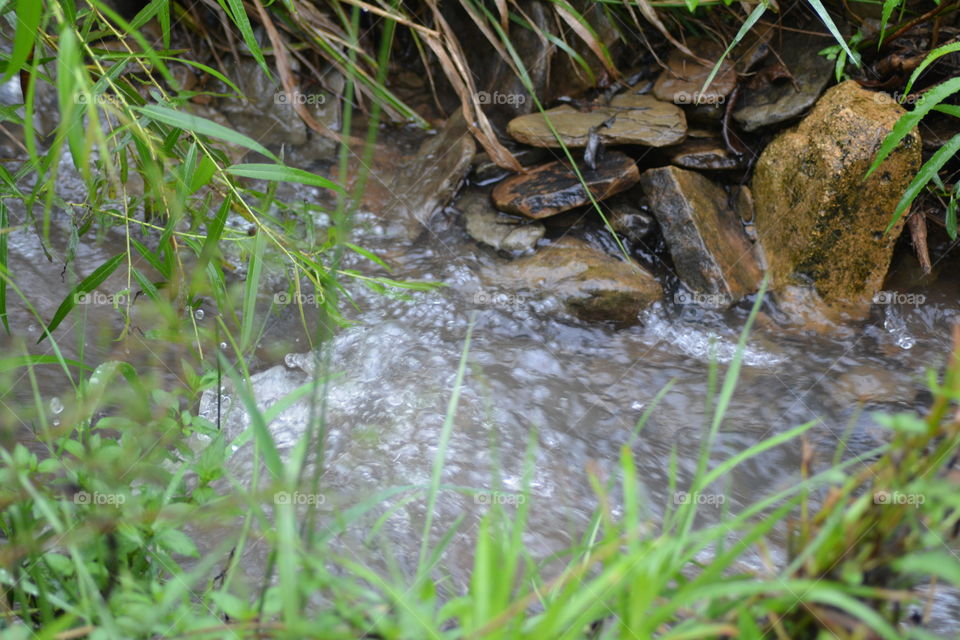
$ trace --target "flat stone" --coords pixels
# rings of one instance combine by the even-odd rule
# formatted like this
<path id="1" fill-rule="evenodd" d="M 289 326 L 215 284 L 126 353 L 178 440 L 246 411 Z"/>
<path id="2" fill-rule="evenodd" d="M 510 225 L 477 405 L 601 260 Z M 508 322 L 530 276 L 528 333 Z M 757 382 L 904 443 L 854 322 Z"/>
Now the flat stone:
<path id="1" fill-rule="evenodd" d="M 512 261 L 500 268 L 497 278 L 510 286 L 557 296 L 562 299 L 569 312 L 586 321 L 609 321 L 621 326 L 636 324 L 641 311 L 662 298 L 662 289 L 654 277 L 637 264 L 622 261 L 592 247 L 581 240 L 567 237 L 541 249 L 531 256 Z"/>
<path id="2" fill-rule="evenodd" d="M 867 181 L 863 179 L 882 141 L 905 110 L 893 101 L 877 101 L 877 94 L 864 90 L 851 80 L 829 89 L 799 126 L 780 134 L 767 146 L 758 161 L 752 183 L 756 229 L 765 254 L 774 290 L 793 286 L 813 286 L 825 303 L 854 317 L 863 317 L 869 310 L 872 298 L 881 288 L 905 215 L 889 233 L 885 233 L 892 211 L 921 164 L 921 140 L 914 130 Z"/>
<path id="3" fill-rule="evenodd" d="M 670 103 L 661 101 L 651 96 L 627 92 L 614 97 L 608 106 L 598 105 L 584 113 L 566 104 L 546 111 L 547 116 L 566 146 L 573 147 L 585 147 L 588 141 L 590 129 L 599 126 L 612 117 L 616 118 L 611 125 L 596 130 L 605 145 L 633 144 L 657 147 L 675 144 L 683 140 L 686 134 L 686 120 L 682 110 Z M 557 148 L 561 146 L 554 136 L 549 127 L 543 113 L 538 112 L 518 117 L 511 121 L 507 128 L 509 135 L 519 142 L 539 147 Z"/>
<path id="4" fill-rule="evenodd" d="M 700 174 L 675 167 L 663 167 L 646 171 L 641 176 L 640 184 L 650 200 L 650 206 L 660 226 L 678 275 L 685 285 L 696 294 L 710 296 L 708 306 L 721 307 L 726 306 L 757 290 L 762 274 L 753 251 L 753 246 L 744 234 L 738 217 L 728 203 L 729 198 L 725 191 Z"/>
<path id="5" fill-rule="evenodd" d="M 544 218 L 590 203 L 589 195 L 568 163 L 557 161 L 540 166 L 526 174 L 518 174 L 498 184 L 493 191 L 493 199 L 498 209 L 536 219 Z M 618 152 L 605 152 L 598 161 L 596 170 L 581 166 L 581 173 L 595 199 L 602 200 L 627 189 L 638 181 L 639 173 L 635 163 L 630 157 Z"/>
<path id="6" fill-rule="evenodd" d="M 823 39 L 801 34 L 789 34 L 784 37 L 783 45 L 780 53 L 783 63 L 792 75 L 796 85 L 787 78 L 762 82 L 758 88 L 752 89 L 748 85 L 743 88 L 733 113 L 734 120 L 746 131 L 750 132 L 795 118 L 806 112 L 820 96 L 833 74 L 834 63 L 817 52 L 823 48 Z M 774 56 L 774 64 L 779 64 Z"/>
<path id="7" fill-rule="evenodd" d="M 383 210 L 383 215 L 399 223 L 407 237 L 414 238 L 422 232 L 435 212 L 448 204 L 469 170 L 476 148 L 473 138 L 468 129 L 461 110 L 457 110 L 438 133 L 422 143 L 416 155 L 399 169 L 390 183 L 390 198 Z"/>
<path id="8" fill-rule="evenodd" d="M 726 150 L 718 140 L 698 140 L 686 141 L 672 150 L 670 158 L 671 163 L 680 167 L 693 170 L 731 170 L 743 168 L 744 164 L 740 158 Z"/>
<path id="9" fill-rule="evenodd" d="M 455 206 L 464 214 L 467 233 L 475 240 L 499 250 L 517 252 L 532 250 L 545 233 L 545 227 L 540 223 L 519 224 L 517 219 L 502 214 L 493 207 L 488 191 L 474 188 L 470 188 L 460 195 Z"/>
<path id="10" fill-rule="evenodd" d="M 661 100 L 684 105 L 719 105 L 724 103 L 727 97 L 736 85 L 736 76 L 733 65 L 725 59 L 705 92 L 700 93 L 704 83 L 712 71 L 712 67 L 705 66 L 687 56 L 678 50 L 673 50 L 667 60 L 667 69 L 663 70 L 653 88 L 654 95 Z M 714 46 L 706 46 L 706 43 L 691 43 L 692 50 L 703 58 L 716 60 L 722 52 Z"/>

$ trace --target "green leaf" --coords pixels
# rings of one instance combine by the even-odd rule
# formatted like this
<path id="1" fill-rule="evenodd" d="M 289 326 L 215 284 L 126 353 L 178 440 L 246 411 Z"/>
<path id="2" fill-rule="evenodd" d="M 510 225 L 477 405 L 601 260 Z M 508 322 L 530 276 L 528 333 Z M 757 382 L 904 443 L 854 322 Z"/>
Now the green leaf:
<path id="1" fill-rule="evenodd" d="M 896 208 L 886 231 L 889 232 L 912 203 L 916 197 L 937 174 L 942 167 L 960 150 L 960 133 L 943 145 L 925 164 L 924 164 L 908 186 Z M 954 237 L 956 232 L 954 224 Z"/>
<path id="2" fill-rule="evenodd" d="M 274 160 L 278 160 L 275 155 L 258 142 L 246 136 L 212 121 L 204 118 L 158 105 L 149 105 L 144 107 L 133 107 L 138 111 L 152 120 L 177 128 L 218 139 L 258 152 Z"/>
<path id="3" fill-rule="evenodd" d="M 903 0 L 885 0 L 882 8 L 881 27 L 881 36 L 878 40 L 878 50 L 883 42 L 886 35 L 886 30 L 890 17 L 892 14 L 893 10 L 902 4 Z M 909 92 L 908 88 L 905 92 Z"/>
<path id="4" fill-rule="evenodd" d="M 4 200 L 0 197 L 0 272 L 5 274 L 8 273 L 7 267 L 8 263 L 8 234 L 7 229 L 8 223 L 8 212 Z M 0 320 L 9 336 L 10 332 L 8 321 L 8 315 L 6 305 L 6 299 L 7 283 L 5 277 L 0 277 Z"/>
<path id="5" fill-rule="evenodd" d="M 15 7 L 16 21 L 16 28 L 14 39 L 13 48 L 3 80 L 5 82 L 20 71 L 32 52 L 36 36 L 39 31 L 43 8 L 43 3 L 38 0 L 18 0 Z"/>
<path id="6" fill-rule="evenodd" d="M 199 557 L 199 553 L 195 544 L 191 538 L 184 533 L 176 529 L 167 529 L 158 535 L 158 541 L 161 547 L 175 554 L 190 557 Z"/>
<path id="7" fill-rule="evenodd" d="M 729 54 L 732 49 L 743 39 L 758 20 L 765 13 L 767 6 L 763 1 L 754 8 L 754 9 L 747 18 L 732 41 L 717 61 L 700 90 L 700 95 L 704 94 L 718 72 L 724 60 Z"/>
<path id="8" fill-rule="evenodd" d="M 223 0 L 219 2 L 230 15 L 232 20 L 240 32 L 250 52 L 269 78 L 271 78 L 270 70 L 266 63 L 261 49 L 255 37 L 244 6 L 242 0 L 226 0 L 230 8 L 224 7 Z"/>
<path id="9" fill-rule="evenodd" d="M 875 160 L 865 175 L 864 179 L 868 178 L 890 154 L 893 150 L 912 130 L 927 113 L 945 99 L 960 90 L 960 78 L 952 78 L 925 93 L 915 106 L 913 110 L 901 116 L 891 131 L 883 141 L 878 151 Z"/>
<path id="10" fill-rule="evenodd" d="M 29 367 L 48 364 L 61 366 L 66 365 L 76 367 L 85 370 L 90 370 L 93 368 L 78 361 L 64 358 L 54 355 L 41 355 L 16 356 L 0 359 L 0 372 L 3 372 L 24 367 Z"/>
<path id="11" fill-rule="evenodd" d="M 238 176 L 270 181 L 296 183 L 330 189 L 342 194 L 346 193 L 342 186 L 325 178 L 300 169 L 285 166 L 277 164 L 263 164 L 255 163 L 232 165 L 226 169 L 227 173 Z"/>
<path id="12" fill-rule="evenodd" d="M 949 44 L 939 47 L 931 51 L 911 75 L 904 90 L 904 94 L 909 94 L 914 83 L 918 79 L 922 72 L 938 59 L 943 56 L 953 52 L 960 51 L 960 42 L 954 42 Z"/>
<path id="13" fill-rule="evenodd" d="M 42 341 L 56 329 L 62 321 L 77 304 L 77 297 L 82 294 L 88 293 L 104 282 L 116 269 L 126 256 L 126 253 L 120 253 L 105 262 L 86 278 L 81 281 L 66 297 L 55 312 L 53 317 L 38 340 L 38 343 Z"/>
<path id="14" fill-rule="evenodd" d="M 849 58 L 856 66 L 860 67 L 860 58 L 848 45 L 824 6 L 820 0 L 807 0 L 828 30 Z"/>

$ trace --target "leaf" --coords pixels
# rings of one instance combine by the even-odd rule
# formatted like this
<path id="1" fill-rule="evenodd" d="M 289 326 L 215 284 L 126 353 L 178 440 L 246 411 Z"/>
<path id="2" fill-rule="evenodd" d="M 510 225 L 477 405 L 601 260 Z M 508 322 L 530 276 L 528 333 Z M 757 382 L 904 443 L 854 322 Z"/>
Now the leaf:
<path id="1" fill-rule="evenodd" d="M 16 28 L 14 39 L 13 48 L 3 80 L 5 82 L 19 72 L 32 53 L 36 36 L 39 31 L 43 8 L 43 3 L 38 0 L 18 0 L 16 6 Z"/>
<path id="2" fill-rule="evenodd" d="M 878 40 L 878 50 L 883 42 L 886 35 L 886 31 L 890 16 L 892 15 L 893 10 L 902 4 L 903 0 L 885 0 L 882 8 L 881 27 L 881 36 Z M 909 92 L 908 88 L 905 92 Z"/>
<path id="3" fill-rule="evenodd" d="M 960 42 L 954 42 L 949 44 L 939 47 L 931 51 L 911 75 L 904 90 L 904 94 L 909 94 L 914 83 L 918 79 L 922 72 L 938 59 L 943 56 L 953 52 L 960 51 Z"/>
<path id="4" fill-rule="evenodd" d="M 133 107 L 138 111 L 154 121 L 163 123 L 184 130 L 222 140 L 260 153 L 274 160 L 279 161 L 275 155 L 258 142 L 240 133 L 207 119 L 158 105 L 149 105 L 144 107 Z"/>
<path id="5" fill-rule="evenodd" d="M 38 343 L 42 341 L 56 329 L 62 321 L 77 304 L 77 295 L 88 293 L 104 282 L 116 269 L 125 257 L 126 253 L 120 253 L 105 262 L 86 278 L 81 281 L 66 297 L 55 312 L 53 317 L 38 340 Z"/>
<path id="6" fill-rule="evenodd" d="M 945 225 L 951 240 L 956 240 L 957 236 L 957 210 L 958 202 L 957 189 L 956 186 L 953 193 L 952 193 L 947 207 Z"/>
<path id="7" fill-rule="evenodd" d="M 700 95 L 704 94 L 715 77 L 724 61 L 731 51 L 747 34 L 753 26 L 765 12 L 767 7 L 764 3 L 760 3 L 754 9 L 747 18 L 732 41 L 720 57 L 716 62 L 700 90 Z"/>
<path id="8" fill-rule="evenodd" d="M 8 224 L 8 211 L 4 200 L 0 197 L 0 272 L 5 274 L 8 273 L 7 267 L 8 261 L 8 234 L 6 230 Z M 9 336 L 10 332 L 6 302 L 7 282 L 4 277 L 0 277 L 0 320 Z"/>
<path id="9" fill-rule="evenodd" d="M 960 78 L 952 78 L 925 93 L 915 106 L 913 110 L 901 116 L 891 131 L 883 141 L 877 153 L 876 158 L 864 177 L 864 180 L 868 178 L 890 154 L 903 138 L 907 136 L 925 115 L 942 101 L 960 90 Z"/>
<path id="10" fill-rule="evenodd" d="M 239 164 L 228 167 L 225 172 L 233 175 L 255 179 L 279 182 L 289 182 L 331 189 L 341 194 L 347 193 L 343 187 L 332 181 L 309 172 L 299 169 L 277 164 L 267 164 L 253 163 L 251 164 Z"/>
<path id="11" fill-rule="evenodd" d="M 852 62 L 858 67 L 860 66 L 860 57 L 850 48 L 822 3 L 821 0 L 808 0 L 810 5 L 820 18 L 831 34 Z"/>
<path id="12" fill-rule="evenodd" d="M 939 171 L 960 149 L 960 133 L 945 144 L 924 164 L 908 186 L 897 206 L 885 233 L 890 231 L 923 188 L 936 176 Z M 957 232 L 954 227 L 954 237 Z"/>
<path id="13" fill-rule="evenodd" d="M 242 0 L 226 0 L 230 9 L 225 8 L 231 16 L 232 20 L 240 32 L 250 52 L 268 77 L 272 79 L 269 68 L 266 63 L 261 49 L 255 37 L 245 9 Z M 225 6 L 223 0 L 220 1 L 221 6 Z"/>
<path id="14" fill-rule="evenodd" d="M 184 533 L 176 529 L 167 529 L 156 536 L 160 546 L 174 554 L 190 557 L 199 557 L 199 553 L 195 544 L 191 538 Z"/>

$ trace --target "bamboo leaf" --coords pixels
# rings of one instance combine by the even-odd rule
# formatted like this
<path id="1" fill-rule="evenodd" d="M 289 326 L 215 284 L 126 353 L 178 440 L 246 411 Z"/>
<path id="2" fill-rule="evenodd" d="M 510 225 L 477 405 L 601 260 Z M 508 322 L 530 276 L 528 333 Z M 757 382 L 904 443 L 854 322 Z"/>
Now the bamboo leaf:
<path id="1" fill-rule="evenodd" d="M 953 52 L 960 51 L 960 42 L 955 42 L 939 47 L 931 51 L 914 71 L 911 75 L 904 90 L 904 94 L 909 94 L 914 83 L 925 70 L 939 58 Z"/>
<path id="2" fill-rule="evenodd" d="M 330 189 L 342 194 L 346 193 L 343 187 L 332 181 L 309 172 L 299 169 L 277 164 L 266 164 L 255 163 L 233 165 L 227 168 L 226 172 L 232 175 L 256 179 L 279 182 L 289 182 Z"/>
<path id="3" fill-rule="evenodd" d="M 32 52 L 36 36 L 39 31 L 43 8 L 43 3 L 37 0 L 18 0 L 15 7 L 16 25 L 13 47 L 3 80 L 5 82 L 22 69 L 24 64 L 29 58 Z"/>
<path id="4" fill-rule="evenodd" d="M 54 315 L 37 342 L 41 342 L 56 329 L 63 320 L 77 304 L 79 296 L 90 292 L 105 281 L 116 269 L 126 256 L 126 253 L 120 253 L 109 259 L 72 289 L 57 309 Z"/>
<path id="5" fill-rule="evenodd" d="M 902 216 L 912 203 L 916 197 L 937 174 L 942 167 L 960 150 L 960 133 L 944 145 L 924 164 L 908 186 L 896 208 L 886 231 L 889 232 Z"/>
<path id="6" fill-rule="evenodd" d="M 135 109 L 152 120 L 177 128 L 218 139 L 258 152 L 278 162 L 277 157 L 265 147 L 256 141 L 240 133 L 207 119 L 158 105 L 149 105 L 144 107 L 135 107 Z"/>
<path id="7" fill-rule="evenodd" d="M 864 178 L 868 178 L 890 154 L 893 150 L 911 131 L 927 113 L 945 99 L 960 90 L 960 78 L 954 78 L 941 84 L 924 94 L 922 98 L 915 106 L 913 110 L 901 116 L 891 131 L 883 141 L 878 151 L 877 156 Z"/>

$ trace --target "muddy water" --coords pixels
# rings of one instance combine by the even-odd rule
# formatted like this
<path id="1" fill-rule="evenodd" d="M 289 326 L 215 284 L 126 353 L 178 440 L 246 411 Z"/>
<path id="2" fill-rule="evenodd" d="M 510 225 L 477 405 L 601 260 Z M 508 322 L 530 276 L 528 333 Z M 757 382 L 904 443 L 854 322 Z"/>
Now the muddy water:
<path id="1" fill-rule="evenodd" d="M 422 488 L 428 484 L 466 336 L 473 327 L 465 377 L 446 456 L 432 537 L 437 540 L 462 517 L 444 561 L 451 591 L 467 582 L 473 533 L 489 502 L 457 487 L 499 492 L 493 499 L 508 503 L 524 490 L 525 459 L 530 455 L 529 492 L 531 515 L 525 541 L 530 554 L 539 560 L 577 543 L 587 531 L 597 501 L 587 471 L 614 478 L 621 445 L 630 444 L 645 488 L 644 506 L 653 521 L 675 498 L 668 485 L 668 460 L 676 450 L 678 489 L 687 488 L 707 420 L 708 362 L 715 356 L 723 374 L 746 317 L 746 306 L 724 313 L 668 302 L 648 312 L 640 326 L 627 329 L 585 324 L 563 314 L 559 300 L 497 289 L 491 274 L 504 259 L 475 245 L 456 216 L 448 212 L 433 232 L 410 244 L 389 236 L 375 215 L 360 215 L 356 239 L 388 260 L 395 279 L 435 281 L 445 286 L 399 298 L 376 294 L 347 281 L 357 307 L 346 310 L 354 324 L 339 330 L 320 356 L 307 351 L 292 305 L 284 308 L 270 322 L 250 384 L 264 409 L 313 378 L 319 362 L 332 381 L 322 386 L 324 447 L 320 488 L 319 526 L 331 533 L 330 550 L 376 566 L 395 556 L 403 569 L 412 573 L 426 516 Z M 877 305 L 870 319 L 817 337 L 779 327 L 779 310 L 767 303 L 745 354 L 745 365 L 713 455 L 717 461 L 790 427 L 813 420 L 820 468 L 829 463 L 836 442 L 849 429 L 849 456 L 866 450 L 884 438 L 870 416 L 870 411 L 922 410 L 928 401 L 923 382 L 925 370 L 941 367 L 949 347 L 948 327 L 960 314 L 956 284 L 944 283 L 922 289 L 924 304 Z M 707 520 L 720 517 L 719 503 L 733 511 L 797 482 L 800 445 L 777 448 L 741 466 L 712 491 L 725 497 L 701 507 Z M 60 258 L 48 262 L 30 226 L 10 234 L 10 268 L 42 318 L 49 318 L 71 287 Z M 83 337 L 72 323 L 59 331 L 66 357 L 79 357 L 82 342 L 87 363 L 120 357 L 160 370 L 163 363 L 139 359 L 150 343 L 135 332 L 123 343 L 111 342 L 121 324 L 110 306 L 92 305 Z M 288 456 L 314 414 L 305 400 L 284 411 L 269 426 L 282 454 Z M 80 243 L 74 268 L 84 275 L 122 249 L 122 236 L 110 235 L 101 243 Z M 371 515 L 339 530 L 340 515 L 392 486 L 408 489 L 377 506 Z M 229 386 L 222 397 L 222 429 L 233 438 L 250 424 Z M 11 323 L 20 338 L 39 338 L 39 324 L 19 302 L 11 302 Z M 253 448 L 248 442 L 235 450 L 229 467 L 242 482 L 253 475 Z M 253 584 L 264 567 L 263 548 L 253 543 L 244 560 Z M 40 388 L 51 402 L 63 395 L 63 379 L 41 372 Z M 913 270 L 911 258 L 903 257 L 892 273 L 890 287 L 904 286 Z M 346 265 L 367 274 L 385 275 L 385 271 L 355 256 Z M 942 625 L 957 618 L 953 599 L 941 599 Z M 215 395 L 207 393 L 198 411 L 215 420 Z M 370 537 L 371 522 L 395 505 L 377 537 Z M 53 253 L 62 257 L 68 239 L 54 234 Z M 212 548 L 232 531 L 216 531 L 203 545 Z M 125 286 L 119 275 L 101 288 L 117 292 Z M 649 409 L 651 417 L 638 436 L 634 436 L 639 418 Z M 654 408 L 653 399 L 668 383 L 673 386 Z M 0 348 L 10 349 L 16 340 L 0 336 Z M 29 387 L 17 386 L 12 393 L 29 398 Z M 13 211 L 14 222 L 26 221 L 23 212 Z M 50 347 L 29 347 L 34 354 Z"/>

